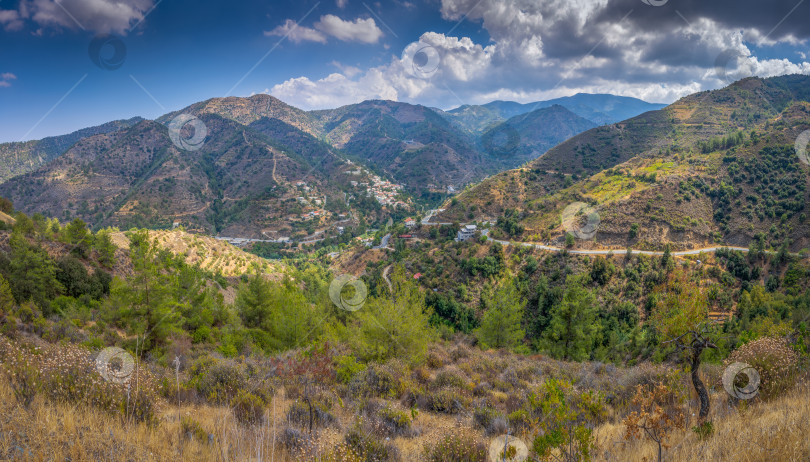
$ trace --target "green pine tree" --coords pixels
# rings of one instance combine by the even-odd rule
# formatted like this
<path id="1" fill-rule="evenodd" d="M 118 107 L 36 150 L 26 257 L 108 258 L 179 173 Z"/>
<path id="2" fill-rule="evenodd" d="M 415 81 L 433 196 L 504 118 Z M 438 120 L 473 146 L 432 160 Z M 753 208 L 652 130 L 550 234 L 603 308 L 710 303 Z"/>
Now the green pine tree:
<path id="1" fill-rule="evenodd" d="M 12 294 L 11 289 L 7 280 L 0 274 L 0 313 L 9 313 L 13 308 L 15 304 L 14 298 Z"/>
<path id="2" fill-rule="evenodd" d="M 56 279 L 56 267 L 53 261 L 44 249 L 30 244 L 23 235 L 16 231 L 10 237 L 11 255 L 9 266 L 9 284 L 16 300 L 20 304 L 31 300 L 39 307 L 49 314 L 50 301 L 63 293 L 64 289 L 61 283 Z"/>
<path id="3" fill-rule="evenodd" d="M 244 325 L 249 328 L 260 328 L 270 323 L 272 314 L 271 297 L 272 290 L 269 282 L 263 279 L 259 274 L 255 274 L 239 287 L 235 301 L 235 306 L 241 318 Z"/>
<path id="4" fill-rule="evenodd" d="M 116 313 L 119 322 L 126 325 L 141 337 L 142 344 L 141 351 L 147 351 L 164 346 L 167 338 L 176 325 L 184 306 L 185 301 L 174 296 L 176 291 L 177 281 L 176 275 L 167 267 L 168 263 L 160 257 L 156 242 L 150 241 L 148 231 L 140 231 L 131 236 L 130 253 L 134 273 L 125 281 L 116 279 L 112 286 L 110 298 L 108 302 Z"/>
<path id="5" fill-rule="evenodd" d="M 98 232 L 95 239 L 94 246 L 99 255 L 99 260 L 105 267 L 110 268 L 115 265 L 116 261 L 115 254 L 117 248 L 111 238 L 111 230 L 106 229 Z"/>
<path id="6" fill-rule="evenodd" d="M 424 357 L 428 342 L 434 338 L 434 331 L 428 325 L 430 313 L 426 310 L 425 295 L 413 281 L 406 276 L 403 268 L 398 266 L 391 271 L 389 278 L 393 286 L 392 296 L 385 295 L 369 298 L 355 314 L 356 320 L 350 332 L 349 340 L 358 356 L 363 359 L 383 361 L 390 358 L 396 357 L 415 362 L 419 361 Z"/>
<path id="7" fill-rule="evenodd" d="M 63 229 L 64 234 L 63 238 L 65 242 L 73 246 L 72 251 L 85 259 L 89 253 L 89 249 L 93 243 L 94 236 L 88 230 L 85 222 L 80 219 L 76 218 Z"/>
<path id="8" fill-rule="evenodd" d="M 554 357 L 569 360 L 581 361 L 587 359 L 594 341 L 594 337 L 598 330 L 598 326 L 596 322 L 597 312 L 596 302 L 593 293 L 583 286 L 579 277 L 569 276 L 566 281 L 567 287 L 563 296 L 562 302 L 552 307 L 550 315 L 550 323 L 543 336 L 546 347 Z"/>
<path id="9" fill-rule="evenodd" d="M 480 326 L 475 332 L 477 337 L 483 348 L 506 348 L 513 349 L 519 346 L 523 341 L 525 334 L 521 324 L 523 313 L 523 305 L 520 296 L 512 278 L 502 280 L 498 289 L 486 291 L 481 299 L 486 309 Z"/>
<path id="10" fill-rule="evenodd" d="M 281 282 L 268 281 L 258 272 L 238 289 L 235 305 L 243 324 L 249 329 L 254 340 L 263 348 L 269 351 L 281 351 L 301 346 L 318 338 L 320 334 L 323 322 L 327 314 L 318 310 L 308 302 L 305 295 L 292 280 L 286 279 Z"/>

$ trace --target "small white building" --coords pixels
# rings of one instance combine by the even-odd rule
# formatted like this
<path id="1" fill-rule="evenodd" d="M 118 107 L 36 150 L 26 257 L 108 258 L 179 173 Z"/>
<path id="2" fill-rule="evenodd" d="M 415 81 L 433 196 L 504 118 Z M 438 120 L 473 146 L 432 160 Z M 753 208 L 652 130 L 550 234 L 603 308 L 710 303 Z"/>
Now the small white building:
<path id="1" fill-rule="evenodd" d="M 404 223 L 407 229 L 413 229 L 416 225 L 416 221 L 412 218 L 407 218 Z"/>
<path id="2" fill-rule="evenodd" d="M 477 226 L 473 224 L 469 225 L 466 225 L 457 232 L 457 236 L 456 241 L 465 241 L 473 238 L 477 230 Z"/>

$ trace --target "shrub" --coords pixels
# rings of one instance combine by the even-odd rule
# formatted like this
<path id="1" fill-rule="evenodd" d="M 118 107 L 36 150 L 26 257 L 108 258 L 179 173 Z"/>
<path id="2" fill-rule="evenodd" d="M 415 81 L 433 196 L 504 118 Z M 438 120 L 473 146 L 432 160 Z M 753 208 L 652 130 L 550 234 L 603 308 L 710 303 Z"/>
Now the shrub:
<path id="1" fill-rule="evenodd" d="M 550 379 L 545 381 L 537 391 L 531 393 L 528 401 L 533 413 L 543 415 L 539 428 L 539 435 L 533 441 L 532 450 L 541 460 L 550 458 L 554 453 L 559 453 L 561 460 L 577 461 L 590 459 L 591 455 L 597 448 L 592 428 L 599 423 L 606 413 L 600 395 L 591 391 L 576 391 L 569 382 Z"/>
<path id="2" fill-rule="evenodd" d="M 487 382 L 481 382 L 476 384 L 472 391 L 473 392 L 473 396 L 478 397 L 484 397 L 489 395 L 493 387 Z"/>
<path id="3" fill-rule="evenodd" d="M 104 380 L 96 370 L 95 360 L 91 352 L 83 348 L 69 344 L 34 347 L 24 344 L 13 344 L 4 338 L 0 338 L 0 366 L 11 379 L 11 385 L 16 397 L 23 405 L 30 404 L 38 392 L 51 402 L 85 405 L 130 418 L 138 422 L 156 423 L 159 412 L 157 396 L 153 392 L 158 388 L 156 379 L 142 368 L 135 369 L 129 377 L 129 384 L 133 386 L 127 396 L 127 383 L 116 383 Z"/>
<path id="4" fill-rule="evenodd" d="M 431 388 L 438 389 L 446 387 L 450 387 L 457 388 L 461 390 L 466 390 L 470 389 L 470 386 L 464 378 L 456 372 L 447 370 L 438 373 L 435 379 L 431 385 Z"/>
<path id="5" fill-rule="evenodd" d="M 243 424 L 250 425 L 255 424 L 260 422 L 264 413 L 265 403 L 263 399 L 247 391 L 242 390 L 231 400 L 231 406 L 236 420 Z"/>
<path id="6" fill-rule="evenodd" d="M 692 426 L 692 431 L 696 434 L 699 440 L 705 440 L 711 437 L 714 433 L 714 427 L 712 421 L 707 421 L 693 427 Z"/>
<path id="7" fill-rule="evenodd" d="M 21 364 L 16 367 L 9 367 L 5 370 L 14 395 L 18 403 L 27 408 L 31 405 L 36 395 L 38 390 L 41 386 L 39 374 L 35 368 L 26 364 Z"/>
<path id="8" fill-rule="evenodd" d="M 345 438 L 346 443 L 350 449 L 360 456 L 364 461 L 371 462 L 394 460 L 398 460 L 398 454 L 396 448 L 376 439 L 372 436 L 366 434 L 361 430 L 360 425 L 356 425 L 353 429 L 348 432 Z"/>
<path id="9" fill-rule="evenodd" d="M 343 356 L 339 356 L 335 358 L 335 370 L 338 381 L 348 384 L 357 374 L 366 370 L 367 366 L 357 361 L 355 357 L 351 355 L 347 355 Z"/>
<path id="10" fill-rule="evenodd" d="M 306 435 L 297 429 L 289 427 L 285 427 L 280 433 L 279 439 L 281 446 L 285 448 L 289 452 L 295 452 L 305 448 L 308 444 L 309 440 Z"/>
<path id="11" fill-rule="evenodd" d="M 432 369 L 437 369 L 443 366 L 444 363 L 441 357 L 435 352 L 431 351 L 428 355 L 426 361 L 428 367 Z"/>
<path id="12" fill-rule="evenodd" d="M 452 361 L 458 361 L 465 358 L 469 357 L 471 353 L 471 349 L 467 346 L 463 344 L 459 344 L 450 354 Z"/>
<path id="13" fill-rule="evenodd" d="M 423 384 L 427 384 L 430 380 L 430 375 L 429 371 L 425 368 L 420 366 L 414 369 L 411 377 L 419 383 Z"/>
<path id="14" fill-rule="evenodd" d="M 446 413 L 451 414 L 456 414 L 462 411 L 468 404 L 469 400 L 456 389 L 448 387 L 445 387 L 428 394 L 425 398 L 426 400 L 426 408 L 431 411 Z"/>
<path id="15" fill-rule="evenodd" d="M 436 444 L 425 448 L 425 457 L 428 462 L 486 462 L 487 452 L 486 444 L 474 435 L 458 430 L 456 430 L 451 433 L 446 435 Z"/>
<path id="16" fill-rule="evenodd" d="M 399 396 L 400 390 L 400 376 L 395 374 L 396 370 L 394 368 L 385 366 L 378 364 L 370 364 L 366 369 L 355 376 L 350 383 L 349 388 L 352 394 L 357 397 L 364 396 L 371 396 L 394 397 Z"/>
<path id="17" fill-rule="evenodd" d="M 201 424 L 195 420 L 189 417 L 181 417 L 181 424 L 182 432 L 185 437 L 189 439 L 195 439 L 201 442 L 205 442 L 208 438 L 208 434 L 203 428 Z"/>
<path id="18" fill-rule="evenodd" d="M 309 428 L 310 423 L 310 419 L 312 419 L 313 428 L 327 426 L 336 421 L 335 417 L 330 413 L 331 405 L 325 400 L 312 399 L 309 403 L 299 400 L 294 402 L 289 409 L 287 416 L 289 421 L 303 428 Z"/>
<path id="19" fill-rule="evenodd" d="M 666 442 L 673 430 L 683 428 L 685 424 L 685 418 L 682 410 L 670 404 L 677 401 L 677 393 L 661 382 L 652 387 L 638 385 L 632 403 L 636 409 L 625 417 L 624 424 L 626 428 L 625 439 L 635 439 L 645 435 L 657 444 L 657 460 L 661 462 L 663 450 L 671 446 Z"/>
<path id="20" fill-rule="evenodd" d="M 473 413 L 473 419 L 476 425 L 484 429 L 485 433 L 489 435 L 505 433 L 508 428 L 507 421 L 498 411 L 491 407 L 487 406 L 475 409 Z"/>
<path id="21" fill-rule="evenodd" d="M 528 412 L 524 409 L 518 409 L 508 415 L 507 418 L 509 425 L 516 430 L 525 430 L 529 429 L 532 425 L 532 420 Z"/>
<path id="22" fill-rule="evenodd" d="M 193 363 L 189 371 L 189 386 L 197 390 L 203 399 L 214 404 L 223 404 L 230 403 L 239 391 L 246 387 L 246 380 L 241 370 L 231 363 L 208 356 L 203 356 Z"/>
<path id="23" fill-rule="evenodd" d="M 403 384 L 403 388 L 401 396 L 401 403 L 405 406 L 411 408 L 415 406 L 419 406 L 426 409 L 425 391 L 424 387 L 415 383 L 408 381 Z"/>
<path id="24" fill-rule="evenodd" d="M 511 383 L 497 378 L 492 381 L 493 388 L 499 391 L 507 393 L 512 391 L 514 387 Z"/>
<path id="25" fill-rule="evenodd" d="M 790 389 L 796 381 L 798 370 L 798 354 L 792 349 L 787 340 L 780 338 L 765 337 L 746 344 L 735 351 L 726 359 L 726 366 L 736 362 L 746 363 L 753 367 L 759 374 L 761 381 L 758 395 L 764 399 L 771 399 Z"/>
<path id="26" fill-rule="evenodd" d="M 413 421 L 411 412 L 398 410 L 387 406 L 379 411 L 379 416 L 388 433 L 394 435 L 410 435 Z"/>

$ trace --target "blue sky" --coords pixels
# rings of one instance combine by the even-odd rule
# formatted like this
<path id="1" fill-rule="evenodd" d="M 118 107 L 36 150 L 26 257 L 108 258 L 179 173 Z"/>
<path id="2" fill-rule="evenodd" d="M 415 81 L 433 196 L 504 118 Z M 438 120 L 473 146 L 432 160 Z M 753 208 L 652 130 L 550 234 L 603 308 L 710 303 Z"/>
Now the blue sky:
<path id="1" fill-rule="evenodd" d="M 302 2 L 167 0 L 0 0 L 0 142 L 36 139 L 135 115 L 151 119 L 206 98 L 267 92 L 303 109 L 334 107 L 373 98 L 392 99 L 446 108 L 504 98 L 524 102 L 584 92 L 601 92 L 627 95 L 665 103 L 689 93 L 724 86 L 725 80 L 754 74 L 765 76 L 810 71 L 808 46 L 810 5 L 792 1 L 757 2 L 714 2 L 710 7 L 693 0 L 671 0 L 658 7 L 640 0 L 449 0 L 368 2 L 353 0 L 331 0 Z M 122 66 L 113 70 L 102 69 L 89 58 L 88 49 L 95 36 L 108 33 L 127 47 Z M 732 49 L 727 79 L 715 72 L 716 58 Z M 414 74 L 412 58 L 427 49 L 430 69 Z"/>

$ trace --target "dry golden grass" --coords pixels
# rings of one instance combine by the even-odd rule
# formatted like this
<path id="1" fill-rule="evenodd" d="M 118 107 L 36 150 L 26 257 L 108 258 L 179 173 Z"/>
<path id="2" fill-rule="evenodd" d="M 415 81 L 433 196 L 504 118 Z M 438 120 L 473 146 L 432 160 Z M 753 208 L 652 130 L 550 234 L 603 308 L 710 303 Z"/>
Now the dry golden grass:
<path id="1" fill-rule="evenodd" d="M 14 225 L 16 223 L 16 219 L 3 212 L 0 212 L 0 221 L 2 221 L 10 225 Z"/>
<path id="2" fill-rule="evenodd" d="M 285 462 L 293 460 L 279 447 L 273 452 L 272 404 L 268 410 L 268 420 L 264 426 L 249 428 L 237 424 L 230 410 L 224 407 L 188 406 L 167 410 L 156 426 L 122 421 L 119 417 L 100 410 L 64 404 L 55 404 L 38 397 L 28 410 L 18 405 L 4 377 L 0 382 L 0 460 L 9 460 L 134 461 L 225 461 L 270 460 Z M 181 418 L 193 418 L 209 436 L 200 439 L 189 435 L 180 436 L 181 426 L 177 415 Z M 277 421 L 276 433 L 280 431 L 284 420 L 280 411 L 286 403 L 278 403 L 277 408 Z"/>
<path id="3" fill-rule="evenodd" d="M 164 405 L 156 425 L 127 422 L 112 413 L 92 408 L 45 400 L 41 393 L 28 409 L 18 405 L 5 376 L 0 373 L 0 460 L 60 460 L 83 461 L 109 460 L 144 461 L 182 460 L 195 461 L 316 461 L 359 460 L 345 455 L 345 436 L 356 420 L 356 403 L 339 400 L 330 412 L 337 418 L 338 424 L 317 430 L 307 455 L 291 456 L 284 451 L 281 441 L 284 429 L 288 427 L 287 412 L 293 403 L 281 389 L 268 405 L 262 426 L 249 427 L 238 424 L 230 408 L 202 404 Z M 665 461 L 810 461 L 810 441 L 806 434 L 810 426 L 810 387 L 806 380 L 784 396 L 769 402 L 744 403 L 738 408 L 730 407 L 723 388 L 714 388 L 712 399 L 713 436 L 702 442 L 690 428 L 695 425 L 695 417 L 690 415 L 686 430 L 675 431 L 668 440 L 673 446 L 664 452 Z M 483 351 L 463 345 L 434 345 L 432 352 L 434 366 L 427 373 L 433 381 L 440 372 L 452 372 L 475 383 L 486 378 L 489 369 L 514 371 L 515 378 L 534 376 L 537 365 L 544 371 L 539 376 L 567 375 L 579 377 L 580 386 L 599 389 L 620 387 L 622 382 L 632 382 L 658 374 L 660 367 L 647 364 L 633 369 L 611 369 L 599 364 L 557 362 L 541 357 L 518 356 L 503 352 Z M 396 436 L 390 439 L 404 462 L 423 460 L 425 445 L 434 445 L 447 435 L 458 431 L 471 433 L 488 445 L 491 439 L 474 426 L 472 416 L 464 412 L 454 415 L 420 411 L 413 421 L 415 437 Z M 624 440 L 623 412 L 610 412 L 609 422 L 594 429 L 597 447 L 593 460 L 630 462 L 655 460 L 657 446 L 648 439 Z M 192 419 L 199 430 L 194 434 L 183 434 L 181 422 Z M 709 384 L 717 383 L 717 371 L 707 369 L 704 377 Z M 387 406 L 398 406 L 393 400 L 383 400 Z M 526 435 L 520 435 L 529 446 L 532 440 Z M 331 454 L 339 448 L 343 448 L 341 455 Z M 503 396 L 520 393 L 517 388 Z"/>
<path id="4" fill-rule="evenodd" d="M 759 461 L 804 462 L 810 460 L 810 439 L 807 434 L 810 429 L 810 387 L 803 384 L 781 398 L 768 402 L 760 402 L 735 409 L 729 407 L 727 398 L 722 389 L 713 396 L 712 412 L 714 435 L 703 442 L 690 428 L 674 432 L 670 438 L 673 446 L 664 452 L 664 461 L 726 461 L 755 462 Z M 638 462 L 656 460 L 656 445 L 651 440 L 645 439 L 629 441 L 624 440 L 625 427 L 619 422 L 601 426 L 594 431 L 600 448 L 594 460 L 607 461 Z M 695 425 L 694 417 L 690 425 Z"/>

